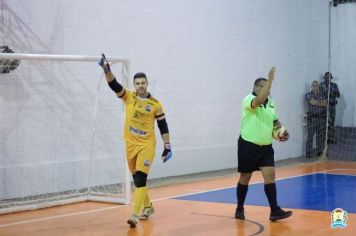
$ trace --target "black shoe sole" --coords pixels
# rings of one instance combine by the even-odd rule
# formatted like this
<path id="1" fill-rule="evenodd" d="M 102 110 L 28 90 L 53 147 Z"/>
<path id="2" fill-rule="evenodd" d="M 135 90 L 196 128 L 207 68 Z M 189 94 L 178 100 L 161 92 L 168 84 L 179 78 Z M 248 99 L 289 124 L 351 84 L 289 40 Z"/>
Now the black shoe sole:
<path id="1" fill-rule="evenodd" d="M 243 210 L 238 212 L 237 211 L 236 209 L 235 215 L 235 219 L 244 220 L 245 220 L 245 216 Z"/>
<path id="2" fill-rule="evenodd" d="M 268 219 L 271 221 L 275 221 L 287 218 L 291 216 L 292 215 L 292 211 L 288 211 L 287 213 L 286 211 L 286 214 L 276 216 L 272 216 Z"/>
<path id="3" fill-rule="evenodd" d="M 245 216 L 236 216 L 235 214 L 235 219 L 244 220 L 245 220 Z"/>

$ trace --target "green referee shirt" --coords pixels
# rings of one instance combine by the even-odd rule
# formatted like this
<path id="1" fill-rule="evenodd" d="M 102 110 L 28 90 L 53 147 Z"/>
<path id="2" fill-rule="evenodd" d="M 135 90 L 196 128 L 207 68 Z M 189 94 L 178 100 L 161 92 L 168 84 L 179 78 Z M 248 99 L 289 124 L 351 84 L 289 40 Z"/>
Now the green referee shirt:
<path id="1" fill-rule="evenodd" d="M 252 94 L 248 94 L 243 101 L 242 115 L 241 124 L 241 137 L 245 140 L 253 143 L 259 145 L 268 145 L 272 143 L 273 139 L 272 135 L 273 129 L 273 122 L 278 120 L 274 104 L 271 98 L 268 98 L 268 101 L 266 105 L 261 105 L 253 109 L 251 106 L 253 100 L 256 96 Z"/>

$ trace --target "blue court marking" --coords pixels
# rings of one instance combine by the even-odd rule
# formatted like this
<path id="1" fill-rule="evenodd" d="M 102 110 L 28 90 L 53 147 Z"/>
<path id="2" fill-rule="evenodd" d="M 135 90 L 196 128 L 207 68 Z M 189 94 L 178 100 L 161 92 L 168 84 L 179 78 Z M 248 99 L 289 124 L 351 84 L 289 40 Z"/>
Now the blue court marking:
<path id="1" fill-rule="evenodd" d="M 356 204 L 354 203 L 356 198 L 356 176 L 346 175 L 317 173 L 308 175 L 300 176 L 278 180 L 276 181 L 277 189 L 277 197 L 280 207 L 289 208 L 326 211 L 330 212 L 336 208 L 341 208 L 350 213 L 356 213 Z M 180 200 L 201 201 L 236 204 L 236 187 L 224 189 L 182 196 L 174 198 Z M 250 184 L 249 187 L 245 203 L 246 205 L 269 206 L 264 190 L 264 183 L 258 183 L 256 184 Z"/>

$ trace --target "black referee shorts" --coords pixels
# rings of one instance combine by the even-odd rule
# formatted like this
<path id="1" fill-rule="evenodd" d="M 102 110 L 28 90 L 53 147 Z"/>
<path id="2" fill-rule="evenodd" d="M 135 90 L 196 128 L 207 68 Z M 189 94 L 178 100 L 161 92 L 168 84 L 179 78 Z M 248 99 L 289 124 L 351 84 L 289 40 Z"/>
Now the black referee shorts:
<path id="1" fill-rule="evenodd" d="M 270 166 L 274 167 L 274 152 L 272 144 L 262 146 L 249 142 L 245 140 L 240 136 L 238 140 L 238 172 L 247 173 L 251 173 L 254 171 L 259 170 L 259 167 L 265 167 Z"/>

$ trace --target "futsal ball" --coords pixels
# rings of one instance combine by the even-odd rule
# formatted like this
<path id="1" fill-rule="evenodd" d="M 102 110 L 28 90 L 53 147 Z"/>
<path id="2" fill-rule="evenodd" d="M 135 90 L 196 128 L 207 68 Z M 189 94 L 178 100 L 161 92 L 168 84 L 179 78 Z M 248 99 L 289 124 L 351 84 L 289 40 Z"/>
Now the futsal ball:
<path id="1" fill-rule="evenodd" d="M 286 129 L 286 128 L 282 126 L 273 130 L 273 134 L 272 135 L 275 140 L 280 141 L 283 136 L 285 135 Z"/>
<path id="2" fill-rule="evenodd" d="M 5 60 L 0 60 L 0 73 L 3 74 L 8 73 L 11 71 L 16 69 L 19 65 L 20 64 L 20 60 L 14 59 L 3 59 Z M 7 46 L 0 46 L 0 53 L 14 53 L 14 51 L 10 48 Z"/>

